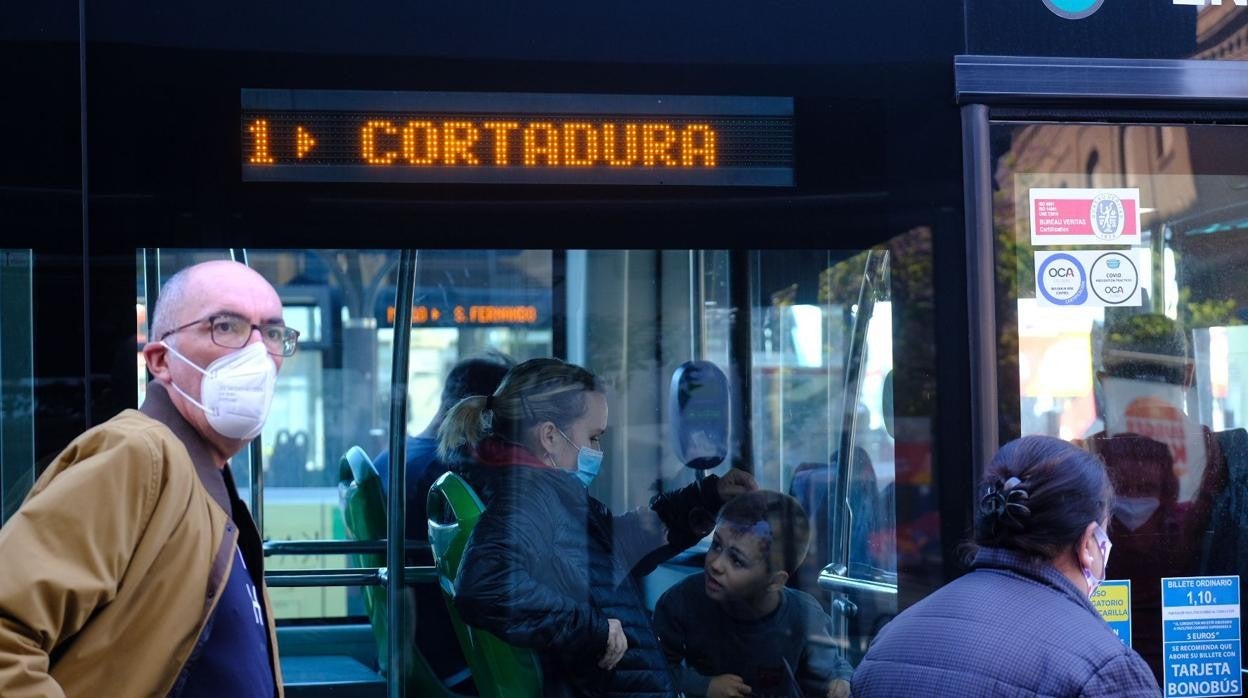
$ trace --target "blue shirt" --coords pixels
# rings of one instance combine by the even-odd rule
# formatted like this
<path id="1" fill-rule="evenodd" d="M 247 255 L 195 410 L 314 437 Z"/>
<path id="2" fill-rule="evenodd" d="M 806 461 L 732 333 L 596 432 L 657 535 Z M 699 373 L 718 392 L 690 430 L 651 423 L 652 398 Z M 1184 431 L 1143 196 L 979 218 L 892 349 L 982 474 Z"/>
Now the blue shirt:
<path id="1" fill-rule="evenodd" d="M 439 677 L 446 681 L 465 672 L 465 661 L 454 639 L 455 633 L 439 585 L 424 584 L 413 587 L 419 619 L 416 629 L 416 645 Z M 410 436 L 406 443 L 406 519 L 405 534 L 408 541 L 426 542 L 428 538 L 427 507 L 427 494 L 432 485 L 447 469 L 436 457 L 437 439 Z M 384 494 L 389 492 L 389 452 L 382 452 L 374 461 Z M 430 552 L 408 553 L 408 565 L 433 565 L 432 557 Z"/>
<path id="2" fill-rule="evenodd" d="M 201 637 L 200 645 L 192 656 L 186 680 L 180 698 L 218 698 L 225 695 L 234 698 L 271 698 L 277 693 L 270 658 L 269 640 L 263 607 L 240 551 L 236 546 L 234 563 L 220 599 Z"/>
<path id="3" fill-rule="evenodd" d="M 427 540 L 427 494 L 429 489 L 439 476 L 447 471 L 446 467 L 436 460 L 437 439 L 410 436 L 406 443 L 406 510 L 407 524 L 405 534 L 408 540 L 423 541 Z M 375 459 L 374 463 L 381 481 L 383 493 L 389 494 L 388 452 L 383 452 Z M 408 564 L 432 564 L 431 561 L 413 561 Z"/>

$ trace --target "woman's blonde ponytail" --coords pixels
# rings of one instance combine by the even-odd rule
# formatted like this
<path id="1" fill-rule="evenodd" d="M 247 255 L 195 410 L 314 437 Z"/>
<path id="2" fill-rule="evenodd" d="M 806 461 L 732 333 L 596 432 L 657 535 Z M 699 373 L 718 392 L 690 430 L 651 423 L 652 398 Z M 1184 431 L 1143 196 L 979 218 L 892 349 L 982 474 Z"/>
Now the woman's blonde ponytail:
<path id="1" fill-rule="evenodd" d="M 490 432 L 489 417 L 486 410 L 488 398 L 482 394 L 462 399 L 450 410 L 438 431 L 438 459 L 450 464 L 462 447 L 469 445 L 474 447 Z"/>

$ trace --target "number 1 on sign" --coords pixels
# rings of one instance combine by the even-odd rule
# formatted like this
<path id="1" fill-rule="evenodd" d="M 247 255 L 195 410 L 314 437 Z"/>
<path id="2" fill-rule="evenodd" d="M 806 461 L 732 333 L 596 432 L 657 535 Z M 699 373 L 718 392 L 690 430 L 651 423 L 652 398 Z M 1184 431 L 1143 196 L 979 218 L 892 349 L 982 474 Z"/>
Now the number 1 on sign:
<path id="1" fill-rule="evenodd" d="M 247 127 L 253 138 L 253 152 L 249 160 L 249 164 L 273 164 L 274 160 L 270 152 L 269 123 L 264 119 L 256 119 Z"/>
<path id="2" fill-rule="evenodd" d="M 1187 594 L 1188 605 L 1202 604 L 1207 605 L 1213 604 L 1214 600 L 1214 595 L 1212 591 L 1208 590 L 1193 593 L 1190 590 Z"/>

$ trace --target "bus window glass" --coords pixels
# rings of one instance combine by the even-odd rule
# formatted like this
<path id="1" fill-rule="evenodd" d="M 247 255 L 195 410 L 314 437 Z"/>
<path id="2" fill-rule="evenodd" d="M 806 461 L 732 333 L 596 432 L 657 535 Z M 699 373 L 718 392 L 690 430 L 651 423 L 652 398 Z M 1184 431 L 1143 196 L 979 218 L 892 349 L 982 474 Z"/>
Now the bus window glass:
<path id="1" fill-rule="evenodd" d="M 263 534 L 268 541 L 345 539 L 336 485 L 338 458 L 358 444 L 386 470 L 395 325 L 410 333 L 406 433 L 410 457 L 415 439 L 431 440 L 448 372 L 463 359 L 493 355 L 518 362 L 537 357 L 567 357 L 594 371 L 605 383 L 611 425 L 602 442 L 605 466 L 588 491 L 618 513 L 646 506 L 656 494 L 689 486 L 697 477 L 675 457 L 669 395 L 673 372 L 689 360 L 711 361 L 728 377 L 728 457 L 710 472 L 723 476 L 732 467 L 749 470 L 763 488 L 793 495 L 811 518 L 813 534 L 805 562 L 790 583 L 815 597 L 832 620 L 846 658 L 856 662 L 880 626 L 897 611 L 899 572 L 935 569 L 941 552 L 931 473 L 931 296 L 930 229 L 918 228 L 892 238 L 875 250 L 419 250 L 410 322 L 396 318 L 397 251 L 322 250 L 246 251 L 246 261 L 273 282 L 283 301 L 285 321 L 301 331 L 299 351 L 284 363 L 270 417 L 260 438 L 263 467 Z M 356 588 L 277 588 L 272 593 L 276 614 L 284 620 L 365 616 Z M 677 579 L 699 571 L 709 539 L 692 547 L 692 557 L 666 563 L 645 580 L 644 593 L 650 608 Z M 346 568 L 347 556 L 276 556 L 269 559 L 269 570 Z M 228 255 L 228 251 L 159 250 L 160 281 L 187 264 Z M 408 466 L 408 538 L 424 540 L 426 527 L 417 510 L 429 481 L 416 479 Z M 146 317 L 143 271 L 151 256 L 140 257 L 138 318 Z M 900 341 L 913 348 L 904 363 L 894 364 Z M 244 451 L 233 463 L 240 475 L 251 465 Z M 830 569 L 842 582 L 821 583 Z M 845 499 L 836 496 L 843 477 Z"/>
<path id="2" fill-rule="evenodd" d="M 33 481 L 35 463 L 34 420 L 36 407 L 34 393 L 34 332 L 32 294 L 32 251 L 28 249 L 0 249 L 0 414 L 4 415 L 0 422 L 0 525 L 16 511 Z"/>
<path id="3" fill-rule="evenodd" d="M 1248 178 L 1243 127 L 1076 124 L 994 125 L 996 265 L 1003 436 L 1045 434 L 1073 441 L 1101 455 L 1118 490 L 1109 531 L 1114 547 L 1108 577 L 1131 581 L 1131 645 L 1147 660 L 1162 684 L 1172 680 L 1164 644 L 1162 578 L 1239 574 L 1248 564 L 1242 533 L 1248 518 L 1241 489 L 1248 462 L 1243 376 L 1248 367 L 1248 289 L 1240 273 L 1248 238 L 1248 212 L 1242 194 Z"/>
<path id="4" fill-rule="evenodd" d="M 389 347 L 380 347 L 377 307 L 393 306 L 394 275 L 398 252 L 335 250 L 270 251 L 240 249 L 233 258 L 243 260 L 273 284 L 282 300 L 285 323 L 301 331 L 298 351 L 284 361 L 266 424 L 259 439 L 264 473 L 262 535 L 267 541 L 345 539 L 337 487 L 339 458 L 354 444 L 375 455 L 385 443 L 389 396 L 388 375 L 384 384 L 378 366 L 389 366 Z M 354 587 L 302 588 L 272 588 L 271 599 L 277 619 L 363 615 L 363 606 Z M 210 259 L 229 258 L 228 250 L 157 250 L 160 284 L 183 267 Z M 277 555 L 266 561 L 270 570 L 348 567 L 346 555 Z M 249 501 L 252 463 L 247 449 L 230 462 L 244 499 Z"/>

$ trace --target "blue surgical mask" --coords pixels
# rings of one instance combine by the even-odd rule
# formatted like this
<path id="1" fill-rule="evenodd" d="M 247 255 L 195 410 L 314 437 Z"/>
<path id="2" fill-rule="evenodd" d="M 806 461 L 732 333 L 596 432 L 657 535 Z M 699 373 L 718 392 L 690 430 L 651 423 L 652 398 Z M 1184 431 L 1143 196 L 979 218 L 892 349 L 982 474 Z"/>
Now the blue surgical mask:
<path id="1" fill-rule="evenodd" d="M 578 449 L 576 477 L 588 488 L 599 473 L 604 457 L 604 452 L 584 446 L 579 447 L 560 429 L 559 432 L 567 442 Z"/>

